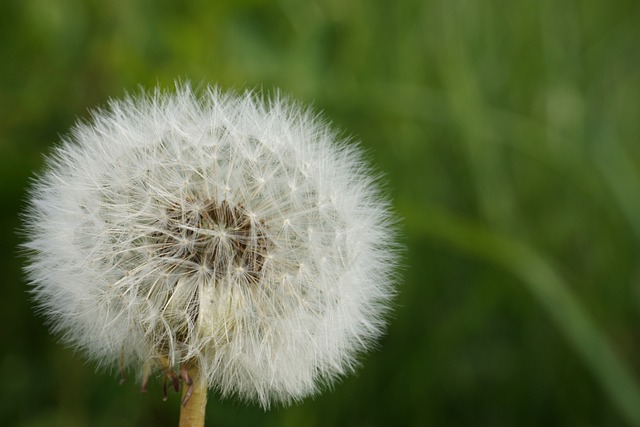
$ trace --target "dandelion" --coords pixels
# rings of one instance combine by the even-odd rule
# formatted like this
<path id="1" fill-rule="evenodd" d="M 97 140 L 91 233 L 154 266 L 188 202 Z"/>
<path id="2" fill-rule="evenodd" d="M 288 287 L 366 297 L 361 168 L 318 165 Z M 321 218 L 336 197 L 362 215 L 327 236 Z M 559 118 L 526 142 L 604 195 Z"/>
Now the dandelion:
<path id="1" fill-rule="evenodd" d="M 298 401 L 353 370 L 359 356 L 380 335 L 392 290 L 393 272 L 396 263 L 393 217 L 356 145 L 340 139 L 319 117 L 280 96 L 268 101 L 252 93 L 232 94 L 209 87 L 197 93 L 186 83 L 172 92 L 154 91 L 111 101 L 105 109 L 94 112 L 91 122 L 78 123 L 48 159 L 46 169 L 32 187 L 25 219 L 29 260 L 27 272 L 34 298 L 54 333 L 101 366 L 137 372 L 144 391 L 152 374 L 162 375 L 166 394 L 167 383 L 177 390 L 183 383 L 183 417 L 203 418 L 207 389 L 259 403 L 262 407 Z"/>

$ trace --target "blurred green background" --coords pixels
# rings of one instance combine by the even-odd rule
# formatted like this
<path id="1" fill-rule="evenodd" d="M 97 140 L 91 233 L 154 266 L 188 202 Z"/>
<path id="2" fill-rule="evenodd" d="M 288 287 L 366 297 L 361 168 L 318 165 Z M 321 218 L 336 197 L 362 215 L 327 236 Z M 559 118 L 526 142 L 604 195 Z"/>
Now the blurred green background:
<path id="1" fill-rule="evenodd" d="M 640 3 L 636 0 L 489 0 L 167 1 L 1 0 L 0 5 L 0 278 L 0 379 L 0 424 L 8 426 L 177 426 L 178 396 L 162 402 L 159 380 L 143 396 L 132 379 L 120 387 L 117 373 L 101 373 L 49 335 L 29 301 L 16 247 L 20 239 L 15 230 L 29 180 L 42 166 L 42 158 L 78 118 L 88 118 L 88 110 L 141 85 L 171 87 L 176 77 L 233 88 L 276 88 L 314 107 L 363 143 L 378 171 L 383 172 L 402 223 L 402 239 L 406 249 L 395 312 L 380 347 L 364 357 L 358 373 L 301 405 L 264 412 L 256 407 L 210 395 L 206 425 L 235 426 L 451 426 L 593 426 L 640 425 L 640 170 Z"/>

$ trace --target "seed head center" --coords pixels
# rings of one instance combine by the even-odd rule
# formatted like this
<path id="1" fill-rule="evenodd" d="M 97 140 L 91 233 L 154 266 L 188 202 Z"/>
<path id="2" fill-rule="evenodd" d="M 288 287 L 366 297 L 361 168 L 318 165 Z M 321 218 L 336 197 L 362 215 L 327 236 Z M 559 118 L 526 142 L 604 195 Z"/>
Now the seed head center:
<path id="1" fill-rule="evenodd" d="M 206 271 L 219 279 L 232 275 L 240 275 L 250 282 L 258 282 L 263 268 L 264 260 L 267 255 L 268 242 L 264 232 L 264 222 L 256 219 L 255 215 L 247 212 L 241 205 L 232 205 L 226 201 L 200 200 L 187 199 L 180 204 L 172 204 L 166 210 L 166 217 L 161 226 L 162 230 L 153 234 L 153 242 L 158 252 L 163 258 L 171 260 L 172 264 L 190 271 Z"/>

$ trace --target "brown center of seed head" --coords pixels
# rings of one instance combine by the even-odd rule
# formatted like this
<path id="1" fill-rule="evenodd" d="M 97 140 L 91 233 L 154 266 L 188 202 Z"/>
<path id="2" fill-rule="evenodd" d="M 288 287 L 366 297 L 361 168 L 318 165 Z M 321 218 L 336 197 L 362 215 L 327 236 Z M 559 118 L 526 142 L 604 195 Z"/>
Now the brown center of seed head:
<path id="1" fill-rule="evenodd" d="M 254 218 L 240 205 L 232 205 L 226 201 L 200 200 L 187 199 L 181 204 L 173 204 L 166 211 L 166 220 L 160 227 L 164 230 L 154 233 L 153 240 L 160 254 L 188 272 L 206 271 L 218 279 L 231 275 L 241 277 L 252 283 L 258 283 L 263 266 L 268 244 L 264 231 L 264 222 Z"/>

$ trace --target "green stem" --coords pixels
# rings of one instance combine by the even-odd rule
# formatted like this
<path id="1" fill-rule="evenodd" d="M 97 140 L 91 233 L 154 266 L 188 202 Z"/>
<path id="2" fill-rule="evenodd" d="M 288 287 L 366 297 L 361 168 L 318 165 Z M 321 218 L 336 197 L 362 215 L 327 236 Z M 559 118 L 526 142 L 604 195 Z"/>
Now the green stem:
<path id="1" fill-rule="evenodd" d="M 199 371 L 195 366 L 188 370 L 188 376 L 193 382 L 192 387 L 185 383 L 182 384 L 183 391 L 182 394 L 182 399 L 180 414 L 179 427 L 203 427 L 204 425 L 207 397 L 207 388 L 200 378 Z"/>

